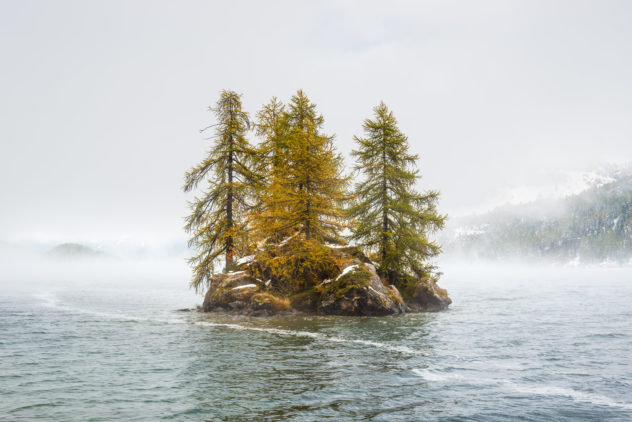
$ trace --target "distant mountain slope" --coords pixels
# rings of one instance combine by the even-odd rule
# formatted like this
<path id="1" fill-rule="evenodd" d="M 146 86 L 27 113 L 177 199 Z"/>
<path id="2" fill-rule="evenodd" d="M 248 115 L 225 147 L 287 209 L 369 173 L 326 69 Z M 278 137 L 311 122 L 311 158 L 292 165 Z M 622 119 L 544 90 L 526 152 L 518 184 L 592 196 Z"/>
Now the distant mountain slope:
<path id="1" fill-rule="evenodd" d="M 98 257 L 102 257 L 107 256 L 103 253 L 95 250 L 87 246 L 75 243 L 65 243 L 56 246 L 49 251 L 49 255 L 60 258 L 75 258 Z"/>
<path id="2" fill-rule="evenodd" d="M 601 262 L 605 261 L 628 262 L 632 259 L 632 172 L 618 171 L 609 183 L 600 184 L 576 194 L 555 200 L 539 201 L 521 205 L 508 206 L 485 214 L 457 219 L 451 223 L 453 228 L 442 239 L 446 252 L 493 258 L 510 256 L 523 257 L 542 257 L 566 261 L 577 260 L 581 262 Z"/>

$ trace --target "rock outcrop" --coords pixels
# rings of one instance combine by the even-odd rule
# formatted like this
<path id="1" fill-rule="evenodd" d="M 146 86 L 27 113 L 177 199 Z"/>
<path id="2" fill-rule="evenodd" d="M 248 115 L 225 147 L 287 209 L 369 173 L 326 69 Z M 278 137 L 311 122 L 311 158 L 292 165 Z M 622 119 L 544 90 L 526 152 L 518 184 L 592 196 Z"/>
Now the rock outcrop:
<path id="1" fill-rule="evenodd" d="M 248 315 L 257 316 L 273 315 L 272 314 L 287 312 L 291 310 L 289 299 L 276 296 L 267 292 L 263 292 L 262 285 L 244 270 L 234 272 L 214 275 L 212 285 L 207 292 L 202 307 L 203 312 L 221 311 L 232 312 Z"/>
<path id="2" fill-rule="evenodd" d="M 425 279 L 416 284 L 415 287 L 413 297 L 414 300 L 407 304 L 410 311 L 417 312 L 425 311 L 426 312 L 436 312 L 447 308 L 452 302 L 446 290 L 439 287 L 437 285 L 433 280 Z"/>
<path id="3" fill-rule="evenodd" d="M 385 286 L 378 275 L 375 268 L 372 264 L 359 262 L 345 268 L 341 274 L 334 280 L 326 280 L 320 284 L 323 288 L 320 303 L 318 307 L 319 312 L 323 314 L 356 316 L 363 315 L 384 315 L 404 313 L 406 308 L 403 300 L 398 290 L 393 286 Z"/>
<path id="4" fill-rule="evenodd" d="M 204 312 L 208 312 L 219 308 L 227 310 L 243 308 L 250 302 L 252 296 L 260 289 L 248 273 L 244 271 L 222 274 L 217 274 L 213 276 L 213 280 L 209 289 L 206 293 L 202 308 Z"/>
<path id="5" fill-rule="evenodd" d="M 432 279 L 423 279 L 406 290 L 406 301 L 395 286 L 386 284 L 379 276 L 374 265 L 356 247 L 338 247 L 331 251 L 344 264 L 331 272 L 332 278 L 326 278 L 315 285 L 289 296 L 280 294 L 272 289 L 270 280 L 264 282 L 256 278 L 251 270 L 257 263 L 253 258 L 243 259 L 237 262 L 238 271 L 214 275 L 204 300 L 202 310 L 206 312 L 218 311 L 231 312 L 254 316 L 301 312 L 311 314 L 359 316 L 375 316 L 401 314 L 406 312 L 437 311 L 445 308 L 452 302 L 446 291 L 438 287 Z"/>

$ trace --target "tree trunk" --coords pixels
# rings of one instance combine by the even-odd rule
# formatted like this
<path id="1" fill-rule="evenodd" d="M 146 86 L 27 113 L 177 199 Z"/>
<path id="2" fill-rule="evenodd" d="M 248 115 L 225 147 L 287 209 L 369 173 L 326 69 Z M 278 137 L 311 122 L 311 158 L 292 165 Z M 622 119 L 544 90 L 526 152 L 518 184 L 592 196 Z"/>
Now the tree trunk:
<path id="1" fill-rule="evenodd" d="M 234 251 L 233 226 L 234 225 L 233 218 L 233 152 L 229 151 L 229 156 L 227 172 L 228 172 L 228 187 L 226 207 L 227 221 L 226 251 L 226 268 L 230 269 L 232 266 Z"/>
<path id="2" fill-rule="evenodd" d="M 382 210 L 382 240 L 381 250 L 382 260 L 381 265 L 383 274 L 385 272 L 389 283 L 393 283 L 393 275 L 391 269 L 386 267 L 388 232 L 389 228 L 388 221 L 388 198 L 387 179 L 386 168 L 387 164 L 386 157 L 386 146 L 383 144 L 382 157 Z M 386 138 L 384 133 L 382 142 L 386 143 Z"/>
<path id="3" fill-rule="evenodd" d="M 306 240 L 309 240 L 311 236 L 311 199 L 308 199 L 306 203 L 306 221 L 305 232 Z M 306 190 L 308 195 L 309 195 L 310 183 L 311 185 L 310 180 L 309 176 L 308 176 L 306 184 Z"/>
<path id="4" fill-rule="evenodd" d="M 386 169 L 386 154 L 385 149 L 383 149 L 382 156 L 383 171 L 382 176 L 382 232 L 381 247 L 382 263 L 384 263 L 386 259 L 386 246 L 388 238 L 387 234 L 388 230 L 388 194 L 387 190 Z"/>
<path id="5" fill-rule="evenodd" d="M 233 257 L 234 253 L 233 212 L 233 158 L 234 140 L 231 132 L 229 141 L 229 150 L 227 171 L 228 181 L 228 186 L 226 206 L 227 226 L 226 245 L 226 268 L 228 271 L 232 270 Z M 233 114 L 232 103 L 230 107 L 231 119 L 231 131 L 233 130 Z"/>

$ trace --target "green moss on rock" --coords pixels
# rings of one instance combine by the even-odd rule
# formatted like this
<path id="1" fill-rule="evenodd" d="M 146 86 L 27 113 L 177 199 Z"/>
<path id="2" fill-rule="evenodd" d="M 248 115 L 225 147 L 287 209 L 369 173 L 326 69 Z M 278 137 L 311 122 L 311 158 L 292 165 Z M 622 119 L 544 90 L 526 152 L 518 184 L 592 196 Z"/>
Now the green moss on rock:
<path id="1" fill-rule="evenodd" d="M 321 296 L 321 292 L 316 288 L 312 288 L 293 295 L 289 297 L 290 303 L 292 308 L 303 311 L 312 311 L 316 310 Z"/>
<path id="2" fill-rule="evenodd" d="M 251 302 L 261 308 L 265 308 L 269 307 L 273 311 L 277 312 L 289 310 L 291 309 L 290 300 L 285 297 L 280 297 L 273 295 L 269 293 L 257 293 L 251 297 Z"/>
<path id="3" fill-rule="evenodd" d="M 333 297 L 337 299 L 342 298 L 350 289 L 361 289 L 369 286 L 371 274 L 364 265 L 358 265 L 356 268 L 329 282 L 324 282 L 317 288 L 320 290 L 322 297 Z"/>

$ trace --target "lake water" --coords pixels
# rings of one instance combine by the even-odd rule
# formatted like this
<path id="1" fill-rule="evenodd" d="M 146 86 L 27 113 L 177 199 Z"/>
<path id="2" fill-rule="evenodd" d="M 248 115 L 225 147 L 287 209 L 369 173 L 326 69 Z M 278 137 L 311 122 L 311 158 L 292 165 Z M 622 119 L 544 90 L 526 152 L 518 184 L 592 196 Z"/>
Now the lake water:
<path id="1" fill-rule="evenodd" d="M 174 311 L 201 303 L 202 298 L 187 290 L 185 282 L 146 283 L 136 289 L 133 282 L 113 287 L 105 283 L 33 283 L 20 280 L 18 288 L 5 280 L 0 297 L 0 420 L 127 420 L 231 420 L 294 420 L 298 421 L 347 420 L 404 421 L 416 420 L 533 421 L 632 420 L 632 269 L 570 269 L 452 265 L 444 263 L 442 285 L 448 289 L 455 303 L 446 312 L 375 318 L 317 317 L 252 319 Z"/>

